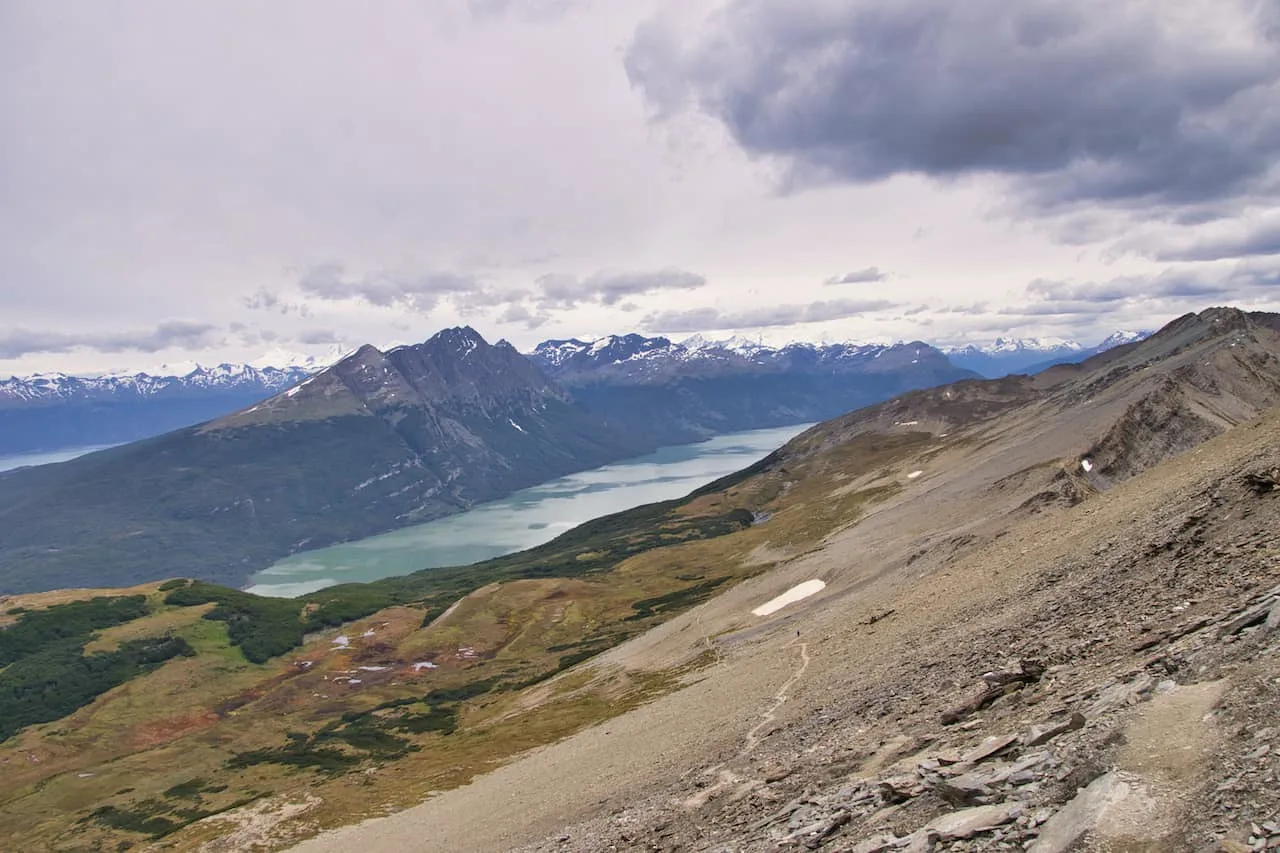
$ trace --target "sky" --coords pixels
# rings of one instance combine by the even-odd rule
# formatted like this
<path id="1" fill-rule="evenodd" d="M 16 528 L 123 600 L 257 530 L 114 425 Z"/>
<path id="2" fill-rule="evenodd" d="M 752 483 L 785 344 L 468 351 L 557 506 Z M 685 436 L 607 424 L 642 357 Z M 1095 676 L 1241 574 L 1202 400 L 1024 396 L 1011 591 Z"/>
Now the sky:
<path id="1" fill-rule="evenodd" d="M 499 0 L 382 0 L 368 5 L 322 0 L 117 0 L 111 3 L 0 2 L 0 375 L 146 368 L 165 363 L 258 360 L 422 341 L 441 328 L 465 323 L 526 350 L 540 340 L 636 331 L 673 337 L 744 335 L 762 340 L 983 342 L 1007 335 L 1099 340 L 1116 329 L 1148 329 L 1211 304 L 1280 311 L 1280 0 Z"/>

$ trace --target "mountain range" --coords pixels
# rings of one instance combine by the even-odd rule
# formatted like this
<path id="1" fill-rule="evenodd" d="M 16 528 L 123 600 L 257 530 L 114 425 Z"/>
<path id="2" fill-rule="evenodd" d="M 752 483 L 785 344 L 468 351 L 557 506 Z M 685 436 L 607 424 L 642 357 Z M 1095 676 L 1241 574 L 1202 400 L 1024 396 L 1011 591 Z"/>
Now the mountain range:
<path id="1" fill-rule="evenodd" d="M 0 474 L 0 591 L 135 583 L 181 566 L 185 575 L 236 585 L 281 557 L 442 517 L 564 474 L 721 433 L 817 421 L 910 391 L 977 376 L 955 366 L 937 349 L 921 342 L 886 345 L 790 345 L 776 349 L 746 342 L 671 341 L 662 337 L 612 336 L 595 341 L 547 341 L 526 358 L 504 340 L 492 346 L 470 327 L 444 330 L 422 344 L 381 351 L 369 345 L 272 396 L 208 421 L 52 466 L 39 466 Z M 182 400 L 202 389 L 233 389 L 240 393 L 297 378 L 299 373 L 223 367 L 170 382 L 144 377 L 49 381 L 8 411 L 11 416 L 49 413 L 40 400 L 70 400 L 84 416 L 110 422 L 102 412 L 132 411 L 118 400 Z M 15 397 L 27 387 L 9 383 Z"/>
<path id="2" fill-rule="evenodd" d="M 960 381 L 901 394 L 813 426 L 758 463 L 678 499 L 598 518 L 526 553 L 275 600 L 176 576 L 123 590 L 67 590 L 0 597 L 0 833 L 33 849 L 119 849 L 157 842 L 168 850 L 282 849 L 326 853 L 355 849 L 596 853 L 606 849 L 891 851 L 1264 850 L 1280 842 L 1276 699 L 1280 676 L 1280 409 L 1280 315 L 1215 308 L 1179 318 L 1145 340 L 1035 374 Z M 532 409 L 560 419 L 566 391 L 539 374 L 503 385 L 487 370 L 520 371 L 509 350 L 461 328 L 404 351 L 363 350 L 295 392 L 202 429 L 230 444 L 315 419 L 379 418 L 390 430 L 428 409 L 443 435 L 459 440 Z M 333 446 L 315 450 L 345 477 Z M 224 529 L 227 549 L 249 528 Z M 183 573 L 178 552 L 165 575 Z M 61 525 L 92 523 L 73 513 Z"/>
<path id="3" fill-rule="evenodd" d="M 210 368 L 194 364 L 147 373 L 79 376 L 56 373 L 0 379 L 0 455 L 134 441 L 206 421 L 255 404 L 298 383 L 339 359 L 335 350 L 327 360 L 277 353 L 285 367 L 225 363 Z M 632 334 L 592 340 L 549 340 L 538 345 L 527 355 L 548 375 L 570 388 L 602 384 L 651 385 L 667 380 L 758 374 L 775 377 L 754 390 L 748 409 L 728 417 L 740 424 L 773 424 L 790 416 L 794 422 L 830 416 L 873 398 L 843 398 L 835 407 L 817 408 L 796 398 L 801 389 L 787 387 L 792 394 L 777 398 L 781 375 L 809 374 L 883 376 L 911 359 L 898 359 L 908 345 L 792 343 L 775 349 L 741 337 L 717 342 L 698 336 L 680 342 Z M 1141 338 L 1145 333 L 1118 332 L 1094 347 L 1033 339 L 999 339 L 993 345 L 941 348 L 941 352 L 953 366 L 990 378 L 1014 372 L 1033 372 L 1056 363 L 1082 360 L 1093 354 Z M 674 429 L 674 440 L 687 440 L 690 435 L 735 428 L 691 411 L 694 431 Z M 923 350 L 941 382 L 964 375 L 945 370 L 932 347 Z M 820 382 L 803 393 L 822 396 L 830 390 Z M 584 395 L 601 398 L 600 387 Z M 925 369 L 912 367 L 909 372 L 920 375 Z M 877 365 L 870 363 L 884 356 L 887 360 Z"/>
<path id="4" fill-rule="evenodd" d="M 1035 373 L 1057 364 L 1078 362 L 1115 347 L 1140 340 L 1150 335 L 1150 331 L 1117 331 L 1093 346 L 1085 346 L 1073 340 L 1064 340 L 1033 338 L 998 338 L 989 345 L 968 345 L 943 347 L 942 351 L 954 365 L 973 371 L 987 378 L 995 378 L 1016 373 Z"/>
<path id="5" fill-rule="evenodd" d="M 175 569 L 192 576 L 237 584 L 280 556 L 436 518 L 564 474 L 642 452 L 648 446 L 581 407 L 508 344 L 489 345 L 470 328 L 445 330 L 422 344 L 382 352 L 369 345 L 276 396 L 219 419 L 61 463 L 0 473 L 0 590 L 130 583 Z"/>
<path id="6" fill-rule="evenodd" d="M 558 476 L 718 433 L 815 421 L 913 389 L 972 376 L 923 343 L 888 346 L 756 348 L 747 356 L 722 344 L 684 345 L 635 335 L 583 345 L 573 341 L 547 343 L 526 358 L 503 340 L 492 346 L 470 327 L 444 330 L 422 344 L 382 352 L 369 345 L 270 398 L 201 424 L 51 466 L 38 466 L 0 474 L 0 591 L 138 582 L 178 566 L 193 578 L 238 584 L 282 556 L 438 518 Z"/>
<path id="7" fill-rule="evenodd" d="M 318 368 L 314 366 L 258 367 L 242 364 L 222 364 L 208 368 L 197 366 L 182 375 L 154 375 L 139 373 L 130 375 L 74 376 L 58 373 L 0 379 L 0 455 L 70 447 L 122 443 L 156 435 L 207 420 L 250 405 L 303 381 Z"/>

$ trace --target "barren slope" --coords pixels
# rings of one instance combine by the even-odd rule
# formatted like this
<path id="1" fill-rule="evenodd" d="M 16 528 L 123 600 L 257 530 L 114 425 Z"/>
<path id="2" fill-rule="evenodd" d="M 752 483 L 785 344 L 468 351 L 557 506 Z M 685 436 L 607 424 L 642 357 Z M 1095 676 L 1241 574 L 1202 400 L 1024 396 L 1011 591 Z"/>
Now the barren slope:
<path id="1" fill-rule="evenodd" d="M 1067 850 L 1083 836 L 1093 850 L 1194 850 L 1229 835 L 1243 842 L 1277 818 L 1280 675 L 1277 623 L 1280 439 L 1275 328 L 1235 312 L 1214 310 L 1179 322 L 1150 342 L 1056 376 L 959 385 L 922 392 L 820 426 L 794 441 L 752 476 L 701 499 L 708 502 L 771 499 L 783 508 L 765 523 L 739 534 L 772 569 L 597 659 L 596 671 L 641 673 L 715 655 L 684 689 L 536 752 L 402 814 L 319 838 L 298 849 L 505 850 L 531 843 L 537 850 L 1017 849 L 1043 835 L 1035 850 Z M 810 578 L 826 581 L 826 589 L 765 619 L 750 609 Z M 844 508 L 843 497 L 875 492 L 877 501 Z M 836 532 L 809 541 L 804 520 Z M 865 451 L 878 443 L 885 454 L 869 465 Z"/>

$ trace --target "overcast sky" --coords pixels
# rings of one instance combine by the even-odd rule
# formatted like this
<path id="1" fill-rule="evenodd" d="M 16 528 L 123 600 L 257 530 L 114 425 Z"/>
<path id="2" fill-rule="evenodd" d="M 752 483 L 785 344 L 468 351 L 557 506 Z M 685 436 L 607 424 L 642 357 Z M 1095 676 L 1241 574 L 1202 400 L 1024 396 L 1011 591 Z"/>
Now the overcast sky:
<path id="1" fill-rule="evenodd" d="M 1073 337 L 1091 344 L 1117 328 L 1149 328 L 1215 303 L 1280 311 L 1280 0 L 536 0 L 96 2 L 0 1 L 0 374 L 152 366 L 163 362 L 249 360 L 271 350 L 317 354 L 339 345 L 412 343 L 459 322 L 526 349 L 541 339 L 625 332 L 765 339 L 986 341 L 1000 335 Z"/>

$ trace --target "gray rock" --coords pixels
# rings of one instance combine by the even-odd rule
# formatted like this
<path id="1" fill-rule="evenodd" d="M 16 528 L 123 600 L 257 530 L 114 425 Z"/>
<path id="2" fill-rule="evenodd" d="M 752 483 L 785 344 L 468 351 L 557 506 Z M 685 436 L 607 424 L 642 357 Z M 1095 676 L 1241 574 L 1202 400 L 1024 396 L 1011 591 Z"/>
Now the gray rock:
<path id="1" fill-rule="evenodd" d="M 978 746 L 963 756 L 960 763 L 967 765 L 975 765 L 1002 752 L 1015 744 L 1018 740 L 1018 735 L 1014 734 L 988 737 Z"/>
<path id="2" fill-rule="evenodd" d="M 1033 725 L 1022 737 L 1022 745 L 1030 747 L 1041 745 L 1064 733 L 1082 728 L 1086 722 L 1085 716 L 1077 712 L 1072 714 L 1068 719 L 1055 723 L 1049 723 Z"/>
<path id="3" fill-rule="evenodd" d="M 902 853 L 932 853 L 937 842 L 939 836 L 927 828 L 923 828 L 908 836 L 906 846 L 902 848 Z"/>
<path id="4" fill-rule="evenodd" d="M 849 853 L 880 853 L 898 847 L 904 841 L 892 835 L 882 834 L 861 840 L 850 849 Z"/>
<path id="5" fill-rule="evenodd" d="M 1027 853 L 1063 853 L 1074 848 L 1077 841 L 1096 826 L 1108 809 L 1120 803 L 1132 793 L 1132 786 L 1115 771 L 1100 776 L 1082 790 L 1065 806 L 1045 823 L 1038 839 L 1027 849 Z"/>
<path id="6" fill-rule="evenodd" d="M 1224 625 L 1218 632 L 1218 637 L 1223 638 L 1237 634 L 1245 629 L 1270 619 L 1270 615 L 1277 603 L 1271 600 L 1265 600 L 1248 608 L 1239 616 Z"/>
<path id="7" fill-rule="evenodd" d="M 1114 684 L 1103 690 L 1085 712 L 1086 718 L 1094 718 L 1111 711 L 1138 703 L 1150 693 L 1156 684 L 1150 675 L 1143 673 L 1131 681 Z"/>
<path id="8" fill-rule="evenodd" d="M 936 833 L 941 840 L 968 839 L 978 834 L 991 831 L 1014 820 L 1022 812 L 1022 805 L 1015 803 L 1003 803 L 999 804 L 979 806 L 958 811 L 936 818 L 923 829 Z"/>
<path id="9" fill-rule="evenodd" d="M 971 805 L 988 802 L 995 794 L 994 790 L 987 785 L 987 775 L 978 773 L 967 773 L 956 777 L 940 781 L 935 788 L 936 792 L 945 800 L 953 805 Z"/>

